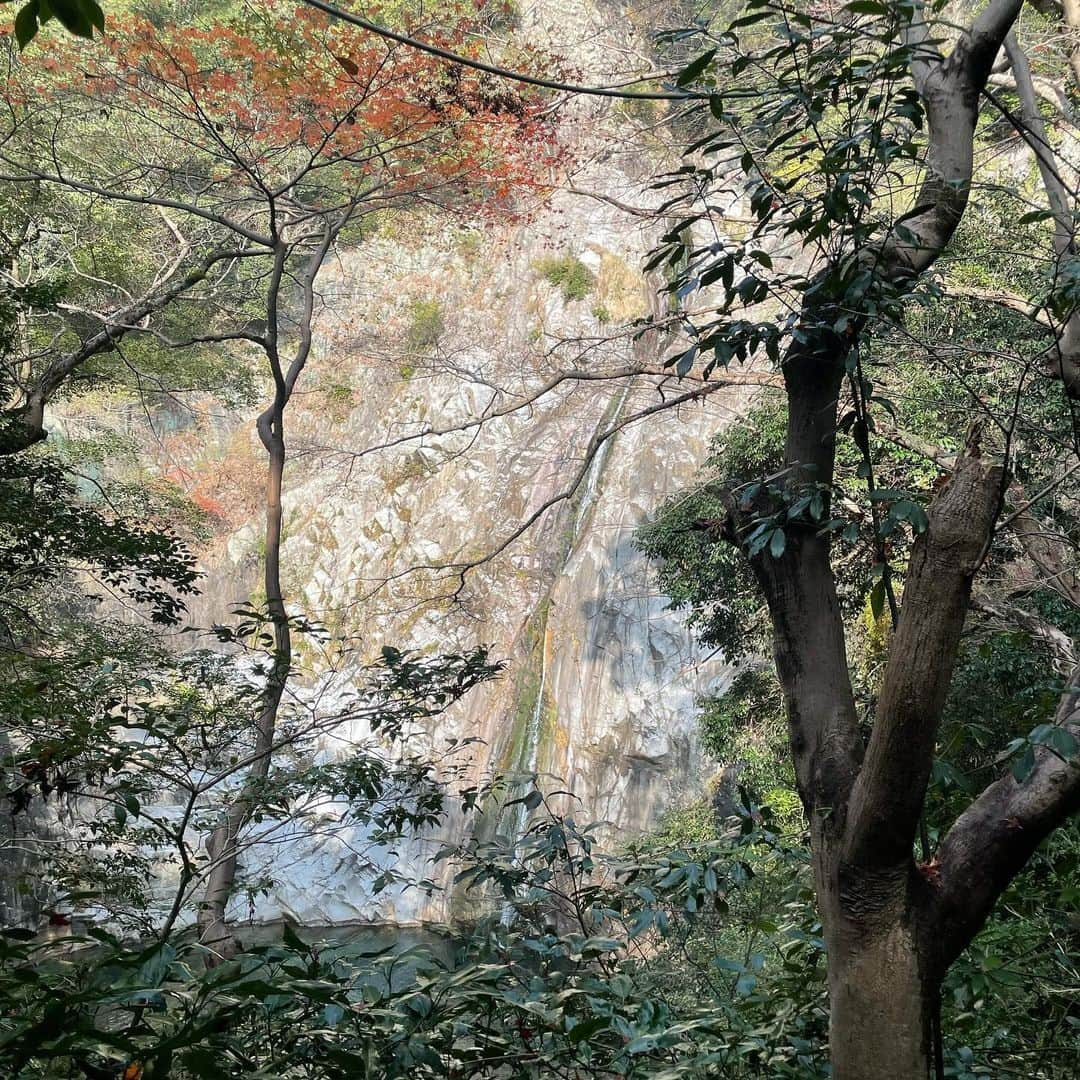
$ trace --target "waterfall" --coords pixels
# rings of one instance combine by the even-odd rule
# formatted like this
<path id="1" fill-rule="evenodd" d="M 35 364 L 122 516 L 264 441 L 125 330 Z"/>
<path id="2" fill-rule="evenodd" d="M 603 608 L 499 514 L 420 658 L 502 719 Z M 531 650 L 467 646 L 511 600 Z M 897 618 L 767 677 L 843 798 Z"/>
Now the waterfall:
<path id="1" fill-rule="evenodd" d="M 566 562 L 568 562 L 586 519 L 596 500 L 601 476 L 617 435 L 612 435 L 601 444 L 594 456 L 587 473 L 581 493 L 578 500 L 569 549 L 566 554 Z M 613 423 L 618 421 L 634 381 L 628 379 L 622 386 L 614 402 L 614 406 L 606 409 L 601 423 L 609 420 Z"/>
<path id="2" fill-rule="evenodd" d="M 516 770 L 524 776 L 538 774 L 549 666 L 551 639 L 547 610 L 544 608 L 539 634 L 539 675 L 536 693 L 525 727 L 520 751 L 515 762 Z M 613 435 L 602 443 L 593 457 L 578 497 L 572 505 L 573 525 L 556 577 L 562 574 L 571 561 L 589 515 L 597 500 L 603 471 L 617 436 Z M 512 815 L 507 823 L 508 838 L 514 846 L 515 854 L 520 850 L 520 842 L 527 828 L 530 812 L 523 801 L 512 806 Z M 600 419 L 600 428 L 616 422 L 621 415 L 632 385 L 631 381 L 626 381 Z M 508 900 L 503 903 L 500 918 L 501 924 L 509 928 L 514 922 L 513 902 Z"/>
<path id="3" fill-rule="evenodd" d="M 538 771 L 548 667 L 549 635 L 546 616 L 540 632 L 539 664 L 540 670 L 536 695 L 525 728 L 521 754 L 517 764 L 522 775 L 536 775 Z M 527 828 L 530 811 L 522 800 L 513 806 L 508 826 L 508 836 L 517 857 L 521 849 L 521 841 Z M 512 900 L 504 900 L 499 921 L 505 927 L 512 926 L 515 916 Z M 524 791 L 517 796 L 524 798 Z"/>

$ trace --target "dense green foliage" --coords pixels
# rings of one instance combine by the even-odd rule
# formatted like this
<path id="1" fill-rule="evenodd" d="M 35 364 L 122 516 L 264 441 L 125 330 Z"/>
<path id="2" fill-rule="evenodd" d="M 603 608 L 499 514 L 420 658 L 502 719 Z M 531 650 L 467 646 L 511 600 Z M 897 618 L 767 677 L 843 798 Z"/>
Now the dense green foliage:
<path id="1" fill-rule="evenodd" d="M 981 1077 L 1025 1073 L 1024 1054 L 1038 1061 L 1036 1076 L 1068 1076 L 1068 1061 L 1080 1048 L 1080 1024 L 1071 1005 L 1080 982 L 1075 949 L 1080 903 L 1076 880 L 1080 826 L 1061 829 L 1006 896 L 998 914 L 947 980 L 942 1007 L 951 1065 L 947 1076 Z M 962 649 L 945 713 L 927 802 L 925 874 L 934 874 L 933 850 L 958 811 L 999 771 L 1003 757 L 1023 754 L 1047 732 L 1060 696 L 1061 680 L 1052 650 L 1032 633 L 975 622 Z M 717 442 L 704 484 L 672 499 L 639 532 L 639 542 L 658 562 L 659 579 L 675 605 L 687 609 L 689 621 L 704 642 L 761 654 L 764 644 L 762 602 L 751 576 L 707 527 L 722 509 L 717 494 L 727 482 L 742 483 L 775 467 L 778 425 L 776 409 L 763 405 Z M 774 818 L 797 835 L 805 826 L 794 790 L 781 697 L 771 666 L 753 659 L 722 696 L 702 701 L 699 718 L 702 746 L 727 770 L 774 807 Z M 862 706 L 870 711 L 890 636 L 887 610 L 875 616 L 869 604 L 870 584 L 861 573 L 848 578 L 850 637 L 862 651 L 851 657 L 853 683 L 860 688 Z M 1073 638 L 1080 629 L 1077 612 L 1047 589 L 1028 598 L 1032 609 Z M 672 813 L 667 831 L 698 839 L 715 827 L 715 809 L 706 801 L 700 808 Z M 746 933 L 741 919 L 697 937 L 697 946 L 707 953 L 724 935 Z M 797 995 L 772 994 L 769 1007 L 780 1015 L 809 991 L 801 983 Z M 782 889 L 775 882 L 762 907 L 770 913 L 782 906 Z M 946 425 L 948 414 L 937 401 L 926 415 Z M 914 429 L 945 435 L 925 420 Z M 1016 556 L 1006 544 L 999 556 L 1006 564 Z M 877 462 L 889 466 L 891 450 Z"/>
<path id="2" fill-rule="evenodd" d="M 457 863 L 457 886 L 504 899 L 502 908 L 470 931 L 459 926 L 430 946 L 367 949 L 361 935 L 352 943 L 321 942 L 287 928 L 280 943 L 254 946 L 226 965 L 206 971 L 202 950 L 184 939 L 134 950 L 101 930 L 51 945 L 8 930 L 0 960 L 0 992 L 15 1005 L 0 1025 L 0 1060 L 9 1076 L 101 1077 L 137 1061 L 147 1077 L 222 1078 L 270 1074 L 286 1077 L 689 1077 L 825 1077 L 824 957 L 804 850 L 778 835 L 769 809 L 749 804 L 704 839 L 681 839 L 669 833 L 612 857 L 596 849 L 596 824 L 581 827 L 529 787 L 524 795 L 540 812 L 517 845 L 504 836 L 442 852 Z M 1062 862 L 1053 870 L 1038 870 L 1040 890 L 1019 890 L 946 985 L 946 1013 L 950 1026 L 946 1076 L 985 1078 L 1012 1075 L 1067 1077 L 1079 1037 L 1068 994 L 1078 977 L 1060 904 L 1068 870 Z M 1019 949 L 1041 958 L 1021 975 L 1007 958 Z"/>
<path id="3" fill-rule="evenodd" d="M 20 1005 L 3 1027 L 0 1059 L 13 1077 L 44 1069 L 54 1077 L 93 1075 L 139 1062 L 146 1076 L 227 1077 L 269 1074 L 291 1077 L 518 1076 L 696 1076 L 721 1067 L 725 1075 L 820 1076 L 812 1064 L 822 1031 L 820 950 L 799 872 L 800 858 L 767 828 L 768 811 L 757 807 L 720 838 L 668 852 L 646 846 L 613 860 L 594 851 L 595 824 L 583 828 L 553 810 L 545 810 L 516 846 L 502 836 L 459 852 L 458 886 L 502 894 L 507 907 L 457 946 L 457 960 L 448 967 L 427 949 L 374 953 L 307 944 L 288 928 L 280 945 L 254 948 L 226 965 L 205 972 L 197 946 L 163 944 L 134 953 L 102 931 L 93 931 L 84 954 L 8 932 L 0 972 L 5 998 Z M 705 932 L 727 924 L 751 929 L 728 932 L 723 957 L 702 953 Z M 694 953 L 694 977 L 673 982 L 667 972 Z M 779 917 L 761 914 L 764 897 L 791 903 Z M 778 1014 L 770 1004 L 787 991 L 795 995 Z"/>

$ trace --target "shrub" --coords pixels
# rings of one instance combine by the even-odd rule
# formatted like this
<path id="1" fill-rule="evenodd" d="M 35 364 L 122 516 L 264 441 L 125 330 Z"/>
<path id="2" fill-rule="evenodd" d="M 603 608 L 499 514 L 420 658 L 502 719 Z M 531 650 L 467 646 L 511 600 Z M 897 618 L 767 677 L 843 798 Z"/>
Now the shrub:
<path id="1" fill-rule="evenodd" d="M 407 342 L 410 352 L 419 353 L 432 349 L 446 331 L 445 323 L 441 304 L 436 300 L 426 300 L 416 299 L 409 306 L 410 322 L 407 333 Z"/>

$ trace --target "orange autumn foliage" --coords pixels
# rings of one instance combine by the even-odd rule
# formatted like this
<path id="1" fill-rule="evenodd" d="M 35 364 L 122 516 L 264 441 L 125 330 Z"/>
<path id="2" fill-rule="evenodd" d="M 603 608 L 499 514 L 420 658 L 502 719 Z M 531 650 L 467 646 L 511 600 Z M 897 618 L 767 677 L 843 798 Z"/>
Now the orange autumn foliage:
<path id="1" fill-rule="evenodd" d="M 555 138 L 548 101 L 540 92 L 524 92 L 483 73 L 459 68 L 329 19 L 309 7 L 254 0 L 237 19 L 212 26 L 156 27 L 132 16 L 95 44 L 66 41 L 23 60 L 8 100 L 22 100 L 27 108 L 50 101 L 77 114 L 80 126 L 97 129 L 118 153 L 134 158 L 132 176 L 158 192 L 175 185 L 179 171 L 198 176 L 197 202 L 252 200 L 290 195 L 290 185 L 304 184 L 303 202 L 316 211 L 359 197 L 363 206 L 397 205 L 405 199 L 424 199 L 452 209 L 513 211 L 521 206 L 521 193 L 547 186 L 564 155 Z M 457 10 L 430 39 L 463 52 L 477 52 L 484 25 L 478 16 Z"/>

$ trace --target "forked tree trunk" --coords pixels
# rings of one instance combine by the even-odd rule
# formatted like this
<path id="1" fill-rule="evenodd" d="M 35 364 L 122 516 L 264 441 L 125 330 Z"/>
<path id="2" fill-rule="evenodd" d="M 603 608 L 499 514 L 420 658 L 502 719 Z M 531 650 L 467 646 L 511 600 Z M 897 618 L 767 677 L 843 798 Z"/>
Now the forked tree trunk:
<path id="1" fill-rule="evenodd" d="M 248 820 L 270 770 L 277 729 L 278 714 L 291 671 L 292 653 L 290 626 L 281 583 L 281 547 L 283 531 L 282 485 L 286 456 L 284 433 L 285 409 L 311 353 L 315 279 L 335 239 L 356 206 L 352 202 L 334 222 L 324 220 L 321 240 L 315 247 L 300 278 L 304 298 L 299 317 L 299 341 L 286 371 L 282 363 L 279 347 L 279 300 L 290 248 L 279 238 L 276 246 L 274 267 L 267 295 L 267 332 L 262 342 L 276 389 L 272 404 L 258 417 L 257 432 L 267 453 L 266 510 L 264 580 L 268 616 L 273 628 L 273 653 L 255 729 L 250 761 L 242 786 L 207 842 L 208 869 L 204 896 L 198 912 L 199 941 L 207 947 L 207 962 L 212 965 L 236 954 L 239 944 L 225 917 L 228 903 L 233 893 L 238 863 L 240 832 Z"/>
<path id="2" fill-rule="evenodd" d="M 931 503 L 926 530 L 914 542 L 894 634 L 868 740 L 853 695 L 828 535 L 815 522 L 786 520 L 781 554 L 748 548 L 754 528 L 785 505 L 763 488 L 749 506 L 732 492 L 724 535 L 745 549 L 768 605 L 798 787 L 810 824 L 817 896 L 828 952 L 833 1080 L 927 1080 L 932 1066 L 932 1042 L 941 976 L 979 929 L 1000 893 L 1039 841 L 1080 799 L 1080 769 L 1066 779 L 1048 756 L 1041 757 L 1031 779 L 1020 786 L 1009 777 L 988 789 L 950 830 L 931 867 L 916 866 L 913 854 L 940 721 L 977 570 L 992 539 L 1007 480 L 1002 466 L 983 458 L 978 429 L 973 429 L 949 482 Z M 979 98 L 1003 42 L 1020 11 L 1022 0 L 990 0 L 946 56 L 939 55 L 918 3 L 912 5 L 901 33 L 912 49 L 912 81 L 926 112 L 928 143 L 925 179 L 901 232 L 857 254 L 879 279 L 902 285 L 926 271 L 949 243 L 965 209 L 971 185 Z M 788 408 L 785 454 L 788 506 L 811 483 L 827 497 L 832 488 L 839 402 L 851 348 L 863 331 L 860 319 L 847 325 L 856 332 L 843 337 L 834 330 L 835 310 L 806 296 L 801 329 L 782 361 Z"/>

